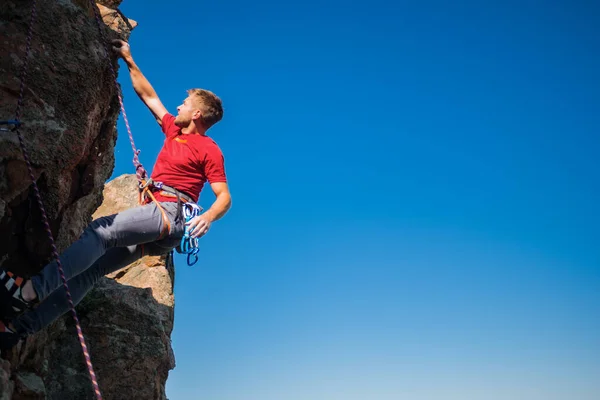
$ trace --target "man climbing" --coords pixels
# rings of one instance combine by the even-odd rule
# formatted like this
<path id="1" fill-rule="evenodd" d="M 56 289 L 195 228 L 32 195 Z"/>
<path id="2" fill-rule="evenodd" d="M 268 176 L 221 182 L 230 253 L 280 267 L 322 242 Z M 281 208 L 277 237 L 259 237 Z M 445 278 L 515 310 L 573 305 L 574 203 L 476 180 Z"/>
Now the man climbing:
<path id="1" fill-rule="evenodd" d="M 223 154 L 217 144 L 206 134 L 207 130 L 223 118 L 222 101 L 210 91 L 202 89 L 190 89 L 186 98 L 177 109 L 177 116 L 170 114 L 160 100 L 155 91 L 133 60 L 129 44 L 121 40 L 113 40 L 113 50 L 127 65 L 134 89 L 155 117 L 165 136 L 164 144 L 156 160 L 150 180 L 157 184 L 148 186 L 147 192 L 150 197 L 140 206 L 97 219 L 86 228 L 80 238 L 60 255 L 60 260 L 74 305 L 78 304 L 101 277 L 128 265 L 144 255 L 164 255 L 177 246 L 184 234 L 186 223 L 182 215 L 182 202 L 197 203 L 205 182 L 209 183 L 216 197 L 210 208 L 187 223 L 191 238 L 200 238 L 208 232 L 213 222 L 223 217 L 232 205 L 225 171 Z M 0 270 L 0 349 L 12 348 L 22 338 L 41 330 L 69 310 L 69 305 L 55 259 L 48 264 L 37 274 L 27 279 L 17 276 L 8 270 Z"/>

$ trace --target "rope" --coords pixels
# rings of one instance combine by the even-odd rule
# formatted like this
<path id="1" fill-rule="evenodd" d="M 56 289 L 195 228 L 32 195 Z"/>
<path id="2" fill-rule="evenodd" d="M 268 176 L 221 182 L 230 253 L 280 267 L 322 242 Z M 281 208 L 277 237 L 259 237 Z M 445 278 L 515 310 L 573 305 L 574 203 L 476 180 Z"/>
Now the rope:
<path id="1" fill-rule="evenodd" d="M 56 260 L 59 273 L 65 290 L 72 315 L 75 321 L 78 336 L 96 396 L 98 400 L 102 398 L 89 353 L 85 341 L 81 327 L 70 292 L 50 227 L 47 216 L 33 172 L 29 156 L 26 150 L 23 137 L 19 131 L 21 113 L 24 97 L 25 80 L 27 76 L 27 69 L 29 57 L 31 49 L 31 43 L 33 35 L 33 26 L 37 15 L 36 8 L 36 0 L 33 0 L 31 15 L 31 19 L 27 39 L 26 55 L 20 79 L 20 89 L 19 96 L 15 113 L 15 128 L 24 157 L 34 189 L 36 199 L 41 211 L 44 225 L 50 241 L 53 255 Z"/>
<path id="2" fill-rule="evenodd" d="M 147 173 L 140 162 L 138 157 L 140 150 L 136 149 L 132 133 L 126 113 L 115 70 L 109 57 L 110 51 L 109 53 L 108 41 L 105 36 L 102 26 L 101 19 L 98 8 L 94 0 L 89 0 L 94 12 L 97 24 L 105 49 L 106 56 L 110 70 L 116 89 L 121 109 L 128 133 L 134 155 L 133 159 L 133 163 L 135 167 L 137 177 L 140 182 L 146 179 Z M 127 18 L 123 19 L 128 23 Z"/>

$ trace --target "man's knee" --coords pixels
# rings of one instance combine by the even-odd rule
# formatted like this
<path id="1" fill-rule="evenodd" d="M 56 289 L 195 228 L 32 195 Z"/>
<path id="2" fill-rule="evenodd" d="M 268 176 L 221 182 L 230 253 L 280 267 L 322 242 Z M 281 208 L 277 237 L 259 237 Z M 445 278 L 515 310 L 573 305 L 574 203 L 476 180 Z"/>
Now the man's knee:
<path id="1" fill-rule="evenodd" d="M 114 215 L 101 217 L 95 220 L 87 226 L 82 235 L 84 238 L 86 235 L 94 237 L 105 249 L 114 246 L 115 239 L 111 237 L 110 231 L 110 227 L 114 219 Z"/>

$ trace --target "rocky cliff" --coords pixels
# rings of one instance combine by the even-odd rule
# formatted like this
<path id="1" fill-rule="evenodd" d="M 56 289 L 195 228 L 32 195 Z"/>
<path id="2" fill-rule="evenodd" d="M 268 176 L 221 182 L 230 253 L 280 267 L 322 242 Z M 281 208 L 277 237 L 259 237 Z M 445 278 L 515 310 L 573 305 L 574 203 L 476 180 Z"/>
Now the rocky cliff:
<path id="1" fill-rule="evenodd" d="M 165 385 L 169 370 L 175 366 L 170 340 L 174 317 L 174 299 L 173 292 L 174 268 L 171 259 L 148 256 L 102 279 L 99 283 L 76 308 L 91 356 L 102 394 L 104 399 L 166 399 Z M 6 360 L 0 359 L 0 400 L 50 399 L 54 400 L 81 399 L 94 399 L 92 388 L 71 315 L 68 313 L 44 330 L 32 336 L 5 355 Z M 136 175 L 124 175 L 108 183 L 104 191 L 104 202 L 93 215 L 93 219 L 137 205 Z"/>
<path id="2" fill-rule="evenodd" d="M 22 133 L 57 247 L 60 252 L 74 241 L 93 218 L 134 205 L 137 200 L 135 176 L 123 176 L 104 186 L 113 171 L 117 120 L 119 113 L 117 92 L 92 6 L 87 0 L 61 0 L 49 2 L 38 1 L 21 114 Z M 104 399 L 164 399 L 166 378 L 174 363 L 170 342 L 173 319 L 173 269 L 169 259 L 147 257 L 103 279 L 76 308 Z M 93 392 L 71 315 L 67 314 L 44 331 L 30 337 L 0 358 L 0 400 L 18 399 L 94 399 Z M 1 131 L 0 136 L 0 264 L 26 276 L 36 272 L 53 257 L 21 149 L 15 131 Z M 20 75 L 25 58 L 32 1 L 4 0 L 0 9 L 0 106 L 0 120 L 14 119 L 20 91 Z M 102 17 L 102 28 L 107 39 L 119 37 L 126 41 L 136 24 L 122 15 L 118 8 L 120 1 L 104 0 L 97 5 Z M 117 59 L 110 54 L 110 63 L 118 70 Z"/>
<path id="3" fill-rule="evenodd" d="M 31 41 L 31 52 L 26 76 L 21 120 L 23 124 L 21 129 L 54 236 L 59 250 L 64 249 L 90 221 L 90 216 L 100 204 L 103 184 L 111 175 L 114 164 L 113 151 L 116 139 L 116 123 L 119 113 L 119 105 L 115 86 L 94 14 L 88 1 L 65 1 L 37 1 L 37 11 Z M 30 273 L 46 263 L 50 253 L 48 239 L 41 221 L 40 211 L 32 194 L 31 182 L 15 132 L 2 131 L 0 135 L 0 253 L 2 264 L 19 265 L 22 273 Z M 0 11 L 0 120 L 14 119 L 20 90 L 20 77 L 26 54 L 27 35 L 31 17 L 31 1 L 4 0 Z M 105 20 L 118 31 L 104 27 L 106 37 L 129 37 L 130 30 L 127 25 L 114 22 L 121 15 L 101 5 Z M 111 55 L 113 67 L 118 68 L 117 60 Z"/>

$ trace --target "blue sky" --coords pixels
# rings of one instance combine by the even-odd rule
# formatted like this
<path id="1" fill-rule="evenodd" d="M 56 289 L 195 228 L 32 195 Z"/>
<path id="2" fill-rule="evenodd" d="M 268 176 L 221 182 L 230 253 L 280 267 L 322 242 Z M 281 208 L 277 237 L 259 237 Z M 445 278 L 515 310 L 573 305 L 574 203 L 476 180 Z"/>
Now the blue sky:
<path id="1" fill-rule="evenodd" d="M 594 2 L 393 2 L 196 2 L 180 0 L 135 2 L 126 0 L 120 9 L 139 24 L 130 38 L 134 58 L 172 113 L 193 86 L 211 89 L 224 100 L 225 118 L 209 132 L 224 151 L 233 200 L 233 209 L 202 240 L 199 264 L 189 268 L 182 256 L 177 256 L 175 328 L 172 336 L 177 365 L 166 384 L 169 399 L 253 400 L 524 399 L 596 399 L 600 397 L 600 258 L 599 121 L 600 93 L 600 7 Z M 123 63 L 118 81 L 123 85 L 126 109 L 143 165 L 150 171 L 164 139 L 154 120 L 133 92 Z M 131 147 L 121 118 L 114 175 L 133 172 Z M 199 203 L 207 209 L 214 198 L 207 185 Z"/>

